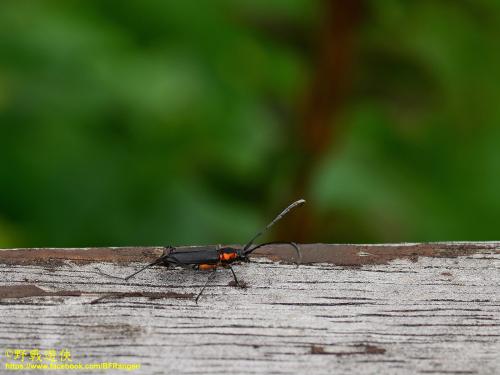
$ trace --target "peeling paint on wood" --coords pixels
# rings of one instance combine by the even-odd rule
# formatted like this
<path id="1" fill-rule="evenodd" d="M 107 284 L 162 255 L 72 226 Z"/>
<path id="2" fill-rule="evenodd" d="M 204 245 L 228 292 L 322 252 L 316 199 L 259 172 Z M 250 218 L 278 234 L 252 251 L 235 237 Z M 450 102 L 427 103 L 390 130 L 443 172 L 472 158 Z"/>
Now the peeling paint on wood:
<path id="1" fill-rule="evenodd" d="M 300 245 L 303 257 L 302 261 L 306 264 L 319 263 L 327 263 L 342 265 L 384 264 L 395 259 L 405 258 L 415 261 L 419 256 L 436 257 L 453 257 L 500 251 L 500 242 L 437 242 L 435 243 L 414 243 L 363 245 L 359 244 L 304 244 Z M 38 248 L 0 249 L 0 263 L 7 264 L 44 264 L 61 265 L 68 261 L 78 264 L 101 262 L 111 262 L 119 264 L 126 264 L 132 262 L 150 262 L 162 254 L 164 247 L 123 247 L 119 248 L 107 247 L 105 248 Z M 265 246 L 255 251 L 254 256 L 267 258 L 276 261 L 295 262 L 295 251 L 288 245 L 278 245 Z M 199 246 L 181 246 L 176 249 L 190 251 Z M 240 245 L 230 245 L 236 247 Z"/>
<path id="2" fill-rule="evenodd" d="M 75 362 L 109 362 L 141 363 L 141 373 L 207 374 L 211 373 L 246 374 L 266 373 L 285 374 L 307 373 L 312 374 L 414 374 L 499 374 L 500 368 L 500 244 L 485 243 L 396 244 L 392 245 L 302 245 L 306 265 L 297 268 L 293 265 L 294 251 L 282 246 L 264 249 L 254 263 L 235 266 L 236 272 L 247 285 L 245 289 L 230 286 L 232 278 L 229 270 L 220 270 L 198 305 L 192 300 L 207 278 L 207 273 L 157 267 L 148 270 L 128 282 L 98 274 L 96 267 L 110 274 L 121 276 L 131 272 L 161 253 L 162 248 L 32 249 L 15 249 L 0 251 L 0 349 L 70 349 Z"/>

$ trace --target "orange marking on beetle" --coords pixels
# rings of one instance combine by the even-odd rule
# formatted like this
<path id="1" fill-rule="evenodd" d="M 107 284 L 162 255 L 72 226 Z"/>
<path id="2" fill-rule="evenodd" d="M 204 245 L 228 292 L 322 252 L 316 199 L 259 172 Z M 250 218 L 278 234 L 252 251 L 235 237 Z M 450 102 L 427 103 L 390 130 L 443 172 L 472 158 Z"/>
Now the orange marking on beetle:
<path id="1" fill-rule="evenodd" d="M 233 253 L 220 253 L 219 256 L 219 260 L 222 261 L 228 261 L 236 259 L 237 255 L 235 252 Z"/>
<path id="2" fill-rule="evenodd" d="M 216 268 L 218 266 L 214 264 L 200 264 L 198 268 L 203 271 L 206 270 L 212 270 Z"/>

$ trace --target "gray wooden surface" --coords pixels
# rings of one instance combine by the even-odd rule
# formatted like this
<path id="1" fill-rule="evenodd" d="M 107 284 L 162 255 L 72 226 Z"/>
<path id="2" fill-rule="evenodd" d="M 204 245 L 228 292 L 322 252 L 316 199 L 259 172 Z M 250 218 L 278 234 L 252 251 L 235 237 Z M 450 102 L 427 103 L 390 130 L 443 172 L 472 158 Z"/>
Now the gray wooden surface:
<path id="1" fill-rule="evenodd" d="M 500 243 L 478 243 L 405 244 L 389 245 L 336 245 L 314 244 L 303 246 L 305 264 L 297 268 L 291 263 L 293 252 L 281 246 L 268 248 L 252 263 L 235 266 L 236 273 L 249 285 L 245 290 L 228 285 L 232 279 L 229 270 L 221 270 L 197 305 L 193 298 L 207 278 L 207 273 L 181 269 L 169 270 L 158 267 L 146 271 L 128 282 L 103 276 L 95 272 L 96 267 L 114 275 L 126 275 L 161 253 L 161 248 L 45 249 L 13 249 L 0 251 L 0 324 L 1 372 L 5 372 L 5 349 L 69 349 L 75 362 L 89 363 L 104 362 L 140 363 L 141 368 L 128 373 L 212 374 L 500 374 Z"/>

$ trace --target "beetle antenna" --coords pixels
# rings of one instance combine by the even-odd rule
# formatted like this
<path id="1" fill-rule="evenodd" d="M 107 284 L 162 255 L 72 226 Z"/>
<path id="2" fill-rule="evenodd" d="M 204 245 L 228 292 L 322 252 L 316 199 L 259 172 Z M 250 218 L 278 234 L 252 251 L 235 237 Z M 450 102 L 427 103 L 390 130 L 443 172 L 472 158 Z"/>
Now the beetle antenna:
<path id="1" fill-rule="evenodd" d="M 277 222 L 285 216 L 288 212 L 294 208 L 303 204 L 306 202 L 303 198 L 294 202 L 284 209 L 280 214 L 276 216 L 272 222 L 270 223 L 263 229 L 259 232 L 247 243 L 243 249 L 246 255 L 248 249 L 250 248 L 255 240 L 264 233 Z"/>

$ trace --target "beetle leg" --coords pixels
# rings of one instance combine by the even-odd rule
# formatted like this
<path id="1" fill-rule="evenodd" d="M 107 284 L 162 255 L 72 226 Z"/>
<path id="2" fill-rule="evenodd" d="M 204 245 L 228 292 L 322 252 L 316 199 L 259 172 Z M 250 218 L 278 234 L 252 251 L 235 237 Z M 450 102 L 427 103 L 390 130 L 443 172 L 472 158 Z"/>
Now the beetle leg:
<path id="1" fill-rule="evenodd" d="M 100 297 L 93 300 L 88 304 L 96 304 L 105 299 L 111 297 L 115 295 L 112 293 L 107 293 L 109 294 L 105 294 Z M 111 277 L 113 277 L 112 275 Z"/>
<path id="2" fill-rule="evenodd" d="M 214 268 L 214 269 L 207 279 L 205 283 L 197 296 L 195 300 L 196 305 L 197 304 L 199 299 L 203 293 L 208 284 L 216 275 L 216 268 Z"/>
<path id="3" fill-rule="evenodd" d="M 106 273 L 99 268 L 98 267 L 94 267 L 94 268 L 97 272 L 98 273 L 107 277 L 114 278 L 122 280 L 126 280 L 125 279 L 124 277 L 116 276 Z"/>
<path id="4" fill-rule="evenodd" d="M 162 264 L 168 267 L 170 265 L 175 263 L 168 259 L 169 254 L 176 248 L 171 246 L 167 246 L 165 247 L 164 248 L 163 253 L 159 258 L 145 266 L 140 269 L 132 274 L 126 277 L 123 277 L 115 276 L 105 273 L 99 269 L 97 268 L 96 268 L 100 274 L 110 277 L 125 280 L 127 280 L 146 269 L 158 264 Z"/>
<path id="5" fill-rule="evenodd" d="M 127 280 L 132 277 L 148 268 L 152 267 L 152 266 L 160 263 L 163 261 L 163 257 L 159 258 L 153 262 L 148 264 L 132 274 L 126 277 L 115 276 L 110 274 L 106 273 L 99 268 L 97 267 L 93 268 L 100 274 L 111 278 L 121 279 L 122 280 Z"/>
<path id="6" fill-rule="evenodd" d="M 227 264 L 227 267 L 231 270 L 235 283 L 238 287 L 243 287 L 243 286 L 238 280 L 234 270 L 230 264 Z"/>

